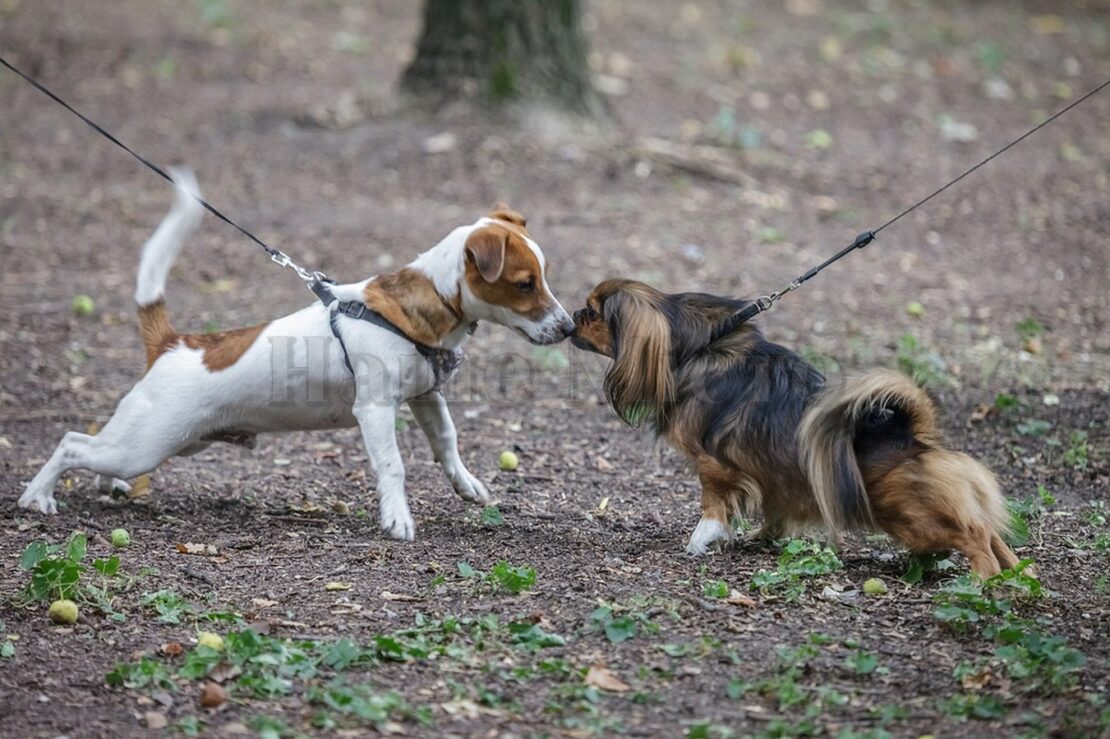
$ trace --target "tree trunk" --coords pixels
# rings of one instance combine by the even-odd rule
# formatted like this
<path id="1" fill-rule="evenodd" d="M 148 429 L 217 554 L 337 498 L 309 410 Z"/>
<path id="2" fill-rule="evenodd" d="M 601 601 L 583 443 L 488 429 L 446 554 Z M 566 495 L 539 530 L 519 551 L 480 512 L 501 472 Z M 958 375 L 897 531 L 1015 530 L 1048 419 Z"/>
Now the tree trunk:
<path id="1" fill-rule="evenodd" d="M 401 88 L 418 96 L 448 98 L 481 94 L 497 100 L 520 99 L 544 100 L 562 108 L 589 115 L 604 113 L 604 104 L 592 85 L 586 57 L 587 43 L 580 27 L 580 0 L 426 0 L 423 29 L 415 58 L 402 77 Z"/>

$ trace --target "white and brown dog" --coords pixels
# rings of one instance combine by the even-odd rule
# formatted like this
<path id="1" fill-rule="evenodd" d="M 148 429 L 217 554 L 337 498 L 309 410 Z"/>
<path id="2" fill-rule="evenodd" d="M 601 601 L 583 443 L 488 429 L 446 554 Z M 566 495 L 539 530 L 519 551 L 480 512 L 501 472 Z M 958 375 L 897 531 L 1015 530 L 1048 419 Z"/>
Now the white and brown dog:
<path id="1" fill-rule="evenodd" d="M 54 488 L 61 475 L 72 469 L 88 469 L 100 475 L 101 488 L 125 487 L 125 480 L 152 471 L 171 456 L 191 454 L 218 440 L 252 445 L 256 433 L 358 426 L 377 477 L 382 530 L 395 539 L 413 540 L 415 527 L 405 495 L 403 462 L 395 436 L 397 412 L 407 401 L 456 493 L 468 501 L 489 502 L 487 487 L 467 470 L 458 454 L 456 431 L 440 388 L 439 371 L 415 345 L 455 351 L 465 343 L 475 322 L 484 320 L 511 327 L 536 344 L 558 343 L 575 329 L 571 318 L 547 288 L 545 256 L 528 234 L 523 217 L 500 204 L 491 215 L 456 229 L 401 271 L 331 288 L 338 301 L 358 301 L 390 322 L 403 335 L 371 322 L 345 317 L 318 303 L 272 322 L 214 334 L 180 334 L 171 327 L 165 310 L 164 289 L 169 270 L 186 237 L 199 225 L 203 207 L 189 194 L 198 192 L 192 173 L 177 169 L 178 194 L 170 212 L 143 248 L 135 295 L 147 361 L 147 373 L 120 402 L 116 412 L 97 435 L 69 432 L 19 499 L 20 506 L 55 513 Z"/>

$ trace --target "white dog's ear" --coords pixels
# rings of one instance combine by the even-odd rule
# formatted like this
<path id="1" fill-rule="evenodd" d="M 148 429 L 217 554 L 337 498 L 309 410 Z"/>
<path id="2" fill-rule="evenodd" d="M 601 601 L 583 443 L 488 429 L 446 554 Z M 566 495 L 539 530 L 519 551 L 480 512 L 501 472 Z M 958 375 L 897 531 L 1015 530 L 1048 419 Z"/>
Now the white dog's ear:
<path id="1" fill-rule="evenodd" d="M 469 237 L 466 243 L 467 258 L 472 260 L 483 279 L 487 282 L 492 283 L 500 277 L 504 267 L 505 255 L 509 234 L 502 228 L 495 229 L 486 227 L 478 230 Z"/>

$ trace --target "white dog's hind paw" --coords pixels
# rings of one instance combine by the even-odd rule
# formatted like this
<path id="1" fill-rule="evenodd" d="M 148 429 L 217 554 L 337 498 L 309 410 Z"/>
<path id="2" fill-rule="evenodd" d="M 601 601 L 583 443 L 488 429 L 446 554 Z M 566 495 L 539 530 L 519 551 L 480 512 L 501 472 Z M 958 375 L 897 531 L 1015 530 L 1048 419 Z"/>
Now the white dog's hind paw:
<path id="1" fill-rule="evenodd" d="M 727 543 L 731 538 L 732 532 L 725 524 L 715 519 L 702 518 L 693 532 L 686 548 L 687 553 L 696 556 L 706 555 L 711 545 L 720 541 Z"/>
<path id="2" fill-rule="evenodd" d="M 415 524 L 406 502 L 402 500 L 398 502 L 383 502 L 380 513 L 380 521 L 383 532 L 391 538 L 404 541 L 413 541 L 415 533 Z"/>
<path id="3" fill-rule="evenodd" d="M 95 478 L 95 483 L 98 490 L 109 494 L 114 492 L 119 491 L 125 494 L 129 493 L 131 489 L 131 485 L 122 479 L 98 474 Z"/>
<path id="4" fill-rule="evenodd" d="M 18 501 L 18 505 L 23 508 L 34 508 L 46 514 L 55 514 L 57 511 L 56 501 L 51 490 L 37 490 L 29 486 L 21 496 Z"/>
<path id="5" fill-rule="evenodd" d="M 453 487 L 458 495 L 468 502 L 487 504 L 491 502 L 491 496 L 485 484 L 466 470 L 463 470 L 457 477 L 452 480 Z"/>

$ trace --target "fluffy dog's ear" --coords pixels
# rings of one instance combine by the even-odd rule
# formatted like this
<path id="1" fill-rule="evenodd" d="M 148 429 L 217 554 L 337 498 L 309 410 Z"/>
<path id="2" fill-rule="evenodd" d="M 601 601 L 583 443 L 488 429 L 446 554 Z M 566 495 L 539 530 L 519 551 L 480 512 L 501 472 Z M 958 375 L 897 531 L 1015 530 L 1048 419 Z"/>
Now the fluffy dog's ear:
<path id="1" fill-rule="evenodd" d="M 638 290 L 626 289 L 609 296 L 604 303 L 602 313 L 610 331 L 613 362 L 606 376 L 604 387 L 608 398 L 614 409 L 623 420 L 634 427 L 649 421 L 659 424 L 672 399 L 673 385 L 671 366 L 671 332 L 669 323 L 651 295 Z"/>
<path id="2" fill-rule="evenodd" d="M 466 248 L 467 257 L 473 261 L 480 274 L 485 281 L 491 283 L 497 280 L 500 276 L 504 267 L 506 249 L 509 235 L 504 228 L 492 228 L 486 227 L 475 232 L 467 239 Z"/>

